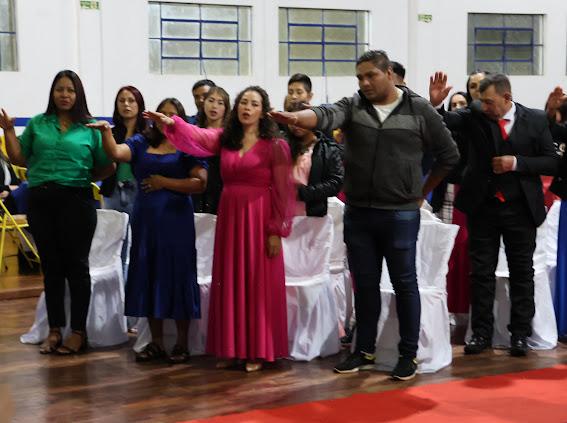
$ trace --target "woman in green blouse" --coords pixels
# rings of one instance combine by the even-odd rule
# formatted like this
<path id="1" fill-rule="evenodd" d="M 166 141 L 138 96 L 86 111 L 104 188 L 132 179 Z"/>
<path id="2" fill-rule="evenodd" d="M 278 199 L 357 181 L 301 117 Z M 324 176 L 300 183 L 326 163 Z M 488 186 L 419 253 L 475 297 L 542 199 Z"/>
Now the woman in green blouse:
<path id="1" fill-rule="evenodd" d="M 52 84 L 46 113 L 32 117 L 18 141 L 14 129 L 14 120 L 2 109 L 0 116 L 0 126 L 4 130 L 8 155 L 14 164 L 28 168 L 29 196 L 28 222 L 38 248 L 44 277 L 45 295 L 50 330 L 48 336 L 40 347 L 40 353 L 74 354 L 85 349 L 87 340 L 86 331 L 86 321 L 90 300 L 91 286 L 88 257 L 97 219 L 90 185 L 92 180 L 107 176 L 114 171 L 114 166 L 104 153 L 100 133 L 85 126 L 85 124 L 94 121 L 89 113 L 82 83 L 77 74 L 69 70 L 63 70 L 56 75 Z M 69 283 L 71 298 L 71 334 L 63 343 L 61 329 L 67 325 L 64 308 L 65 280 Z"/>

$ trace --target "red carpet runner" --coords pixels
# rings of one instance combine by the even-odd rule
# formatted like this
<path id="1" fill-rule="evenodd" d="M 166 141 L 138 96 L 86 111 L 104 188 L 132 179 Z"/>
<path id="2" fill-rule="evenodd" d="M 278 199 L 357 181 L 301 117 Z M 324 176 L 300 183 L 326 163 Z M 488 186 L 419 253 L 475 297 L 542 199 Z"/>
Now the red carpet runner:
<path id="1" fill-rule="evenodd" d="M 370 394 L 358 394 L 345 398 L 312 402 L 279 408 L 253 411 L 192 421 L 192 423 L 280 423 L 303 422 L 343 423 L 366 422 L 467 422 L 490 423 L 535 422 L 540 423 L 567 422 L 567 365 L 560 365 L 551 368 L 437 384 L 427 385 Z"/>

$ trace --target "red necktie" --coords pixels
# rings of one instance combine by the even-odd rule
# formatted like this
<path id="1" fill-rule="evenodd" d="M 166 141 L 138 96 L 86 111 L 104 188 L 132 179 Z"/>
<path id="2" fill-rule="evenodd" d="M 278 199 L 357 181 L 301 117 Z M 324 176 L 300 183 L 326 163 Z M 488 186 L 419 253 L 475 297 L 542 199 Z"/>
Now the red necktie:
<path id="1" fill-rule="evenodd" d="M 509 119 L 500 119 L 499 118 L 498 123 L 500 129 L 501 135 L 504 141 L 508 140 L 509 136 L 505 128 L 509 121 Z"/>

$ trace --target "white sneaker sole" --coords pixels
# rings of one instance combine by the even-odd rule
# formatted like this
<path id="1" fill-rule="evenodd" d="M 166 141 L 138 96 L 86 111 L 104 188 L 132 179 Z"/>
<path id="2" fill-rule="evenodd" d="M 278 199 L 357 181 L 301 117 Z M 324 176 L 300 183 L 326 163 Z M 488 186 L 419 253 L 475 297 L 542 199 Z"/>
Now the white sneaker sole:
<path id="1" fill-rule="evenodd" d="M 392 375 L 391 377 L 393 380 L 404 381 L 410 380 L 416 377 L 416 372 L 411 375 L 406 377 L 396 376 Z"/>
<path id="2" fill-rule="evenodd" d="M 367 370 L 372 370 L 376 369 L 374 364 L 368 365 L 363 365 L 352 369 L 344 370 L 339 370 L 336 368 L 332 369 L 337 373 L 342 374 L 347 374 L 356 373 L 360 371 Z"/>

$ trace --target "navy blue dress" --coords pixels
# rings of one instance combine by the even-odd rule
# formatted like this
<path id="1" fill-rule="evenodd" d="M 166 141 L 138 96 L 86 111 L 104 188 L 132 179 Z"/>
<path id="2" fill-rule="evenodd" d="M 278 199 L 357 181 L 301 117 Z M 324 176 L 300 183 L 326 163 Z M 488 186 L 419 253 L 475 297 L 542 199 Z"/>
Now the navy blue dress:
<path id="1" fill-rule="evenodd" d="M 164 189 L 146 193 L 140 189 L 135 200 L 132 217 L 132 242 L 129 271 L 126 286 L 125 315 L 136 317 L 151 317 L 161 319 L 188 320 L 200 317 L 200 298 L 197 280 L 194 214 L 191 196 Z M 203 166 L 198 160 L 182 152 L 161 155 L 147 152 L 149 145 L 143 135 L 137 134 L 125 142 L 131 150 L 132 156 L 131 162 L 133 173 L 139 186 L 142 180 L 152 175 L 160 175 L 171 178 L 187 178 L 193 166 Z"/>

